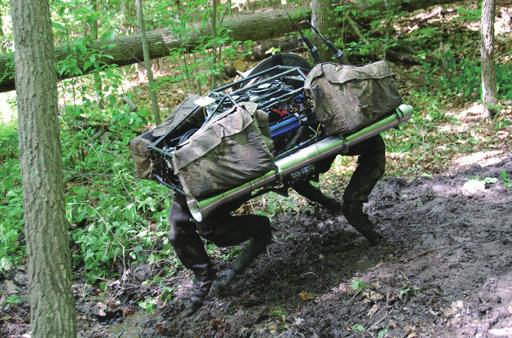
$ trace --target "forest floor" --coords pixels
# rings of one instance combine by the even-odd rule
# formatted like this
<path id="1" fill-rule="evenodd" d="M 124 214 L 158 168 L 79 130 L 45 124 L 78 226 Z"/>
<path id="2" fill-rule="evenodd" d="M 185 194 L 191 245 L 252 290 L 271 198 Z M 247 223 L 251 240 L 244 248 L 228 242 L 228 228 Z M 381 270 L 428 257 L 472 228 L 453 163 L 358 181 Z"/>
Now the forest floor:
<path id="1" fill-rule="evenodd" d="M 108 281 L 108 292 L 99 294 L 99 290 L 85 284 L 75 284 L 81 337 L 386 337 L 512 337 L 512 234 L 510 230 L 512 209 L 512 148 L 509 125 L 507 137 L 500 150 L 480 151 L 455 157 L 443 174 L 406 178 L 388 177 L 379 182 L 366 208 L 377 229 L 386 238 L 386 243 L 371 247 L 343 218 L 311 205 L 297 196 L 291 197 L 299 202 L 292 211 L 276 215 L 273 220 L 274 238 L 268 249 L 235 284 L 228 296 L 210 295 L 200 310 L 190 317 L 184 317 L 180 311 L 191 285 L 191 274 L 183 269 L 165 280 L 165 284 L 172 292 L 172 299 L 154 305 L 152 314 L 137 309 L 136 305 L 147 296 L 163 293 L 145 282 L 158 275 L 163 267 L 158 265 L 143 265 L 125 273 L 121 279 Z M 9 331 L 12 337 L 20 336 L 27 329 L 28 309 L 26 304 L 13 305 L 5 315 L 11 317 Z M 336 173 L 323 176 L 324 184 L 338 199 L 343 191 L 332 181 L 338 179 Z M 10 288 L 22 287 L 27 282 L 23 270 L 19 270 L 11 282 Z M 230 257 L 214 261 L 219 268 L 226 267 Z M 464 125 L 476 129 L 474 123 L 465 121 Z M 505 113 L 512 118 L 510 106 Z"/>
<path id="2" fill-rule="evenodd" d="M 371 247 L 340 215 L 332 214 L 293 194 L 272 220 L 274 235 L 268 250 L 236 282 L 227 296 L 210 295 L 201 309 L 191 317 L 184 317 L 181 310 L 191 286 L 191 273 L 182 268 L 170 274 L 162 274 L 166 261 L 127 268 L 120 277 L 103 280 L 104 289 L 81 281 L 74 285 L 80 337 L 396 337 L 512 337 L 512 124 L 512 101 L 503 101 L 499 119 L 495 121 L 483 120 L 479 104 L 458 103 L 451 107 L 448 101 L 441 109 L 446 119 L 417 132 L 414 137 L 407 131 L 393 139 L 411 143 L 419 135 L 423 142 L 406 153 L 391 149 L 388 155 L 388 176 L 378 183 L 365 207 L 377 230 L 385 237 L 386 243 Z M 29 310 L 27 301 L 4 304 L 0 316 L 0 336 L 28 337 Z M 321 178 L 321 187 L 341 200 L 344 187 L 355 162 L 339 156 L 330 172 Z M 23 267 L 17 267 L 10 277 L 0 282 L 0 290 L 7 294 L 26 294 L 27 277 Z M 217 248 L 214 261 L 219 270 L 227 266 L 237 250 Z M 404 79 L 411 69 L 397 69 L 402 92 L 410 91 L 420 79 Z M 255 203 L 272 203 L 271 199 L 262 199 Z M 432 118 L 427 112 L 421 112 L 423 119 Z M 159 278 L 161 287 L 149 282 Z"/>
<path id="3" fill-rule="evenodd" d="M 512 157 L 510 152 L 477 153 L 463 158 L 443 175 L 410 179 L 388 178 L 378 184 L 366 208 L 388 243 L 372 247 L 348 225 L 344 218 L 316 208 L 280 215 L 274 219 L 275 237 L 267 252 L 244 274 L 227 297 L 211 296 L 197 313 L 190 317 L 182 317 L 180 305 L 190 286 L 190 273 L 182 271 L 168 281 L 168 286 L 176 289 L 175 299 L 152 315 L 139 312 L 131 316 L 122 303 L 103 312 L 106 322 L 126 314 L 121 324 L 105 325 L 98 311 L 98 304 L 81 304 L 81 314 L 85 320 L 80 326 L 87 337 L 267 337 L 352 337 L 356 336 L 397 337 L 512 337 L 512 234 L 510 230 L 512 209 L 512 182 L 504 179 L 503 172 L 512 173 Z M 125 297 L 133 299 L 140 292 L 147 292 L 144 288 L 124 289 Z M 126 284 L 139 285 L 141 280 L 132 280 Z M 225 266 L 225 261 L 217 261 L 218 266 Z"/>
<path id="4" fill-rule="evenodd" d="M 502 172 L 512 173 L 512 152 L 495 152 L 477 153 L 461 158 L 443 175 L 410 179 L 388 178 L 379 183 L 367 207 L 369 214 L 388 243 L 372 247 L 348 225 L 342 216 L 333 215 L 319 208 L 299 208 L 297 212 L 280 215 L 273 220 L 274 239 L 267 252 L 241 277 L 227 297 L 211 296 L 197 313 L 190 317 L 182 317 L 181 304 L 190 287 L 190 273 L 182 271 L 169 280 L 167 285 L 176 290 L 174 299 L 152 315 L 141 312 L 132 314 L 126 300 L 133 300 L 150 291 L 138 285 L 157 270 L 136 271 L 123 284 L 134 286 L 118 288 L 119 293 L 113 292 L 109 303 L 87 303 L 78 305 L 82 320 L 80 326 L 85 337 L 266 337 L 351 337 L 355 336 L 402 337 L 512 337 L 512 234 L 510 230 L 512 209 L 512 183 Z M 216 261 L 218 266 L 226 266 L 226 261 Z"/>

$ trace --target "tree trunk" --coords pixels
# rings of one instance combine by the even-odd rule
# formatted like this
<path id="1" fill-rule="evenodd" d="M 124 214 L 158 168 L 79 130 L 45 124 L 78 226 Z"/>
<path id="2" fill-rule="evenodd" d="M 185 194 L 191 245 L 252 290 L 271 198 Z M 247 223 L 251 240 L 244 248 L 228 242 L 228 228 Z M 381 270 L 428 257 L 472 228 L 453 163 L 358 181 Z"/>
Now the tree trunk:
<path id="1" fill-rule="evenodd" d="M 483 0 L 482 5 L 481 30 L 481 65 L 482 87 L 482 97 L 485 108 L 485 113 L 489 118 L 496 114 L 496 106 L 497 102 L 496 95 L 497 90 L 496 83 L 494 59 L 494 28 L 496 5 L 494 0 Z"/>
<path id="2" fill-rule="evenodd" d="M 2 14 L 4 13 L 0 13 L 0 51 L 1 53 L 5 53 L 4 43 L 5 35 L 4 30 L 3 32 L 3 27 Z"/>
<path id="3" fill-rule="evenodd" d="M 261 60 L 269 56 L 267 53 L 268 50 L 272 48 L 277 48 L 282 52 L 291 51 L 304 48 L 302 41 L 299 36 L 295 35 L 296 36 L 290 35 L 283 38 L 272 39 L 259 42 L 251 48 L 252 56 L 255 60 Z"/>
<path id="4" fill-rule="evenodd" d="M 290 23 L 287 14 L 291 15 L 296 22 L 310 18 L 310 11 L 303 8 L 294 10 L 275 10 L 268 12 L 231 16 L 224 19 L 223 26 L 229 30 L 232 39 L 242 41 L 248 40 L 259 41 L 281 36 L 296 29 Z M 98 61 L 104 64 L 116 64 L 120 66 L 136 63 L 143 59 L 143 54 L 140 42 L 140 35 L 136 34 L 122 37 L 111 41 L 97 43 L 100 54 L 112 56 L 110 58 L 105 57 Z M 148 47 L 152 58 L 160 58 L 168 55 L 171 49 L 185 47 L 190 50 L 197 44 L 201 36 L 211 35 L 211 27 L 200 28 L 196 25 L 197 29 L 195 33 L 181 40 L 175 36 L 167 29 L 156 30 L 147 32 Z M 0 93 L 15 89 L 14 76 L 14 61 L 12 55 L 0 55 Z M 400 8 L 406 10 L 419 9 L 438 4 L 453 3 L 458 0 L 421 0 L 417 1 L 403 0 L 387 0 L 390 8 Z M 386 9 L 384 1 L 374 2 L 359 0 L 354 5 L 359 10 L 373 9 L 382 10 Z M 57 46 L 55 50 L 57 62 L 67 58 L 69 48 L 62 46 Z M 65 73 L 58 75 L 59 79 L 64 79 L 76 76 L 75 74 Z M 77 60 L 80 69 L 85 61 Z M 92 71 L 90 67 L 85 73 Z"/>
<path id="5" fill-rule="evenodd" d="M 100 71 L 96 69 L 93 76 L 94 78 L 94 86 L 99 107 L 103 110 L 104 104 L 103 100 L 104 94 L 103 96 L 102 81 Z M 98 20 L 96 17 L 91 23 L 91 37 L 95 44 L 98 39 Z M 92 7 L 95 12 L 99 12 L 98 0 L 91 0 Z M 95 50 L 98 48 L 94 45 Z"/>
<path id="6" fill-rule="evenodd" d="M 155 85 L 155 83 L 151 66 L 151 61 L 150 54 L 147 41 L 145 28 L 143 15 L 142 0 L 136 0 L 136 8 L 140 31 L 143 53 L 144 60 L 144 64 L 148 81 L 148 93 L 150 98 L 151 104 L 151 110 L 155 120 L 156 125 L 159 125 L 161 122 L 160 113 Z"/>
<path id="7" fill-rule="evenodd" d="M 27 247 L 29 283 L 31 311 L 31 337 L 76 337 L 76 316 L 71 288 L 71 258 L 68 242 L 67 224 L 64 212 L 63 178 L 58 116 L 57 111 L 57 96 L 55 64 L 49 5 L 47 0 L 11 0 L 16 64 L 17 101 L 19 128 L 21 169 L 23 179 L 25 232 Z"/>
<path id="8" fill-rule="evenodd" d="M 325 36 L 328 37 L 330 30 L 335 27 L 335 15 L 333 3 L 331 0 L 312 0 L 311 3 L 312 12 L 311 15 L 311 24 Z M 331 51 L 329 51 L 322 40 L 317 35 L 313 33 L 313 40 L 314 44 L 318 47 L 320 55 L 324 61 L 330 61 L 333 56 Z"/>
<path id="9" fill-rule="evenodd" d="M 248 40 L 258 41 L 280 36 L 288 32 L 294 31 L 294 27 L 290 23 L 287 13 L 297 21 L 309 18 L 309 11 L 302 9 L 293 11 L 287 10 L 274 10 L 269 12 L 250 14 L 240 14 L 236 16 L 226 17 L 223 21 L 223 26 L 230 31 L 229 36 L 235 40 L 243 41 Z M 116 64 L 120 66 L 136 63 L 143 59 L 143 54 L 140 34 L 129 35 L 110 41 L 97 43 L 100 54 L 109 55 L 113 58 L 104 57 L 99 61 L 105 64 Z M 193 33 L 183 39 L 173 36 L 169 29 L 162 29 L 147 32 L 148 47 L 152 58 L 166 57 L 171 49 L 182 47 L 187 47 L 190 51 L 204 35 L 211 35 L 211 25 L 202 28 L 197 26 Z M 0 56 L 0 92 L 12 90 L 16 87 L 13 79 L 14 73 L 14 67 L 12 55 Z M 68 57 L 67 48 L 59 45 L 55 50 L 57 62 Z M 58 75 L 60 79 L 71 78 L 73 74 L 66 73 Z M 77 60 L 79 67 L 83 69 L 83 60 Z M 92 67 L 87 71 L 92 71 Z"/>

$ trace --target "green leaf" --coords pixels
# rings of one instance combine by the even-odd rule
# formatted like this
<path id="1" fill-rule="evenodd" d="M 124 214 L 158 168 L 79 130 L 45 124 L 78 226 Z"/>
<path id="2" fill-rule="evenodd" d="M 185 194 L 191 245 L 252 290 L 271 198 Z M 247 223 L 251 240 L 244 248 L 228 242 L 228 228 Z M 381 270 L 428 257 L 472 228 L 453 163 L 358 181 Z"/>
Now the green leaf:
<path id="1" fill-rule="evenodd" d="M 359 333 L 361 333 L 365 332 L 365 327 L 361 324 L 354 324 L 352 327 L 352 331 Z"/>
<path id="2" fill-rule="evenodd" d="M 377 337 L 380 338 L 384 338 L 389 332 L 389 327 L 388 329 L 387 327 L 379 331 Z"/>
<path id="3" fill-rule="evenodd" d="M 67 30 L 65 26 L 59 23 L 54 21 L 53 23 L 52 21 L 52 25 L 55 30 L 59 32 L 65 33 Z"/>

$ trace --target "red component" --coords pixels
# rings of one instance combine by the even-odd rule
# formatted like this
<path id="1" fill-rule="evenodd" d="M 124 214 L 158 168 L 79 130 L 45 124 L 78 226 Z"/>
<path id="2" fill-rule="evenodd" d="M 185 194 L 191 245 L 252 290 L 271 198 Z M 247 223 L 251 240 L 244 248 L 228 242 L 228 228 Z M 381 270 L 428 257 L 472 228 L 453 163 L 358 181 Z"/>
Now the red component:
<path id="1" fill-rule="evenodd" d="M 283 117 L 290 114 L 289 113 L 287 110 L 283 109 L 272 109 L 271 111 L 277 114 L 281 117 Z"/>

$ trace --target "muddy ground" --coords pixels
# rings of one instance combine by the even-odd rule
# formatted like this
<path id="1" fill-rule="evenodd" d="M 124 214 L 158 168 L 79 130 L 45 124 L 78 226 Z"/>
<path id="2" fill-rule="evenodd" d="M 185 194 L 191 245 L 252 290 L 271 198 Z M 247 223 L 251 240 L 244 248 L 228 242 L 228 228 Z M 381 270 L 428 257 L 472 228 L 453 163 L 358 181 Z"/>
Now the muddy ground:
<path id="1" fill-rule="evenodd" d="M 174 300 L 150 315 L 139 312 L 132 313 L 131 308 L 115 303 L 105 316 L 91 315 L 91 307 L 79 305 L 81 337 L 388 337 L 512 337 L 512 233 L 511 229 L 512 199 L 512 183 L 506 178 L 512 176 L 512 156 L 496 153 L 476 154 L 464 158 L 446 175 L 418 178 L 408 181 L 398 178 L 387 178 L 378 184 L 366 209 L 388 243 L 372 247 L 340 217 L 316 208 L 281 215 L 274 219 L 275 237 L 266 254 L 260 257 L 235 285 L 230 295 L 223 297 L 212 295 L 195 315 L 186 318 L 181 315 L 181 304 L 190 286 L 190 274 L 184 270 L 168 281 L 169 286 L 177 289 Z M 124 295 L 118 294 L 116 300 L 122 300 Z"/>
<path id="2" fill-rule="evenodd" d="M 342 217 L 307 205 L 273 218 L 274 238 L 268 249 L 238 281 L 227 296 L 211 295 L 201 309 L 191 317 L 183 317 L 181 308 L 191 285 L 191 274 L 184 269 L 164 279 L 167 291 L 145 282 L 161 274 L 165 267 L 161 264 L 141 266 L 125 272 L 120 279 L 104 280 L 107 291 L 78 282 L 74 287 L 77 304 L 79 337 L 392 337 L 512 337 L 512 152 L 508 149 L 501 152 L 496 144 L 493 151 L 469 154 L 454 161 L 442 175 L 406 179 L 389 177 L 379 182 L 366 208 L 377 229 L 386 238 L 386 243 L 371 247 Z M 25 300 L 0 307 L 0 337 L 28 337 L 29 308 Z M 0 294 L 26 294 L 26 275 L 21 267 L 0 281 Z M 149 297 L 158 301 L 147 306 L 155 311 L 151 315 L 140 310 L 140 302 Z M 216 260 L 218 268 L 226 267 L 230 259 Z M 343 192 L 341 185 L 333 191 L 339 199 Z M 400 157 L 389 156 L 388 160 L 399 161 Z M 510 132 L 502 137 L 510 139 Z M 330 182 L 329 189 L 337 184 Z"/>
<path id="3" fill-rule="evenodd" d="M 444 174 L 406 179 L 389 176 L 378 183 L 366 208 L 377 229 L 386 238 L 386 243 L 371 247 L 343 218 L 307 204 L 300 204 L 290 212 L 280 214 L 273 219 L 274 239 L 268 249 L 238 281 L 227 296 L 211 295 L 200 310 L 191 317 L 184 317 L 180 309 L 191 285 L 190 272 L 182 270 L 164 280 L 169 297 L 163 299 L 164 290 L 144 281 L 152 280 L 163 272 L 163 265 L 139 266 L 125 273 L 122 278 L 104 281 L 108 287 L 106 292 L 85 284 L 75 284 L 80 337 L 512 337 L 512 158 L 510 150 L 495 150 L 467 154 L 455 159 Z M 0 337 L 27 337 L 29 316 L 27 301 L 2 306 L 0 313 Z M 26 293 L 26 277 L 22 267 L 0 282 L 0 290 L 4 294 Z M 140 310 L 140 302 L 149 297 L 156 299 L 153 315 Z M 221 268 L 230 262 L 228 257 L 214 262 Z M 343 184 L 332 191 L 340 200 Z M 332 189 L 337 185 L 330 176 L 326 186 Z"/>
<path id="4" fill-rule="evenodd" d="M 179 311 L 190 286 L 190 274 L 184 269 L 168 280 L 166 285 L 175 291 L 174 298 L 165 305 L 158 304 L 153 315 L 136 310 L 135 305 L 143 296 L 157 292 L 142 283 L 158 270 L 141 267 L 132 272 L 126 281 L 110 283 L 110 299 L 98 302 L 93 296 L 96 291 L 79 284 L 76 289 L 81 337 L 364 337 L 512 337 L 512 233 L 511 229 L 512 199 L 512 156 L 495 151 L 466 156 L 445 175 L 412 179 L 388 178 L 378 184 L 367 207 L 368 212 L 388 243 L 372 247 L 346 223 L 343 217 L 330 214 L 319 208 L 304 207 L 290 214 L 282 214 L 274 219 L 275 237 L 266 254 L 260 257 L 235 285 L 230 294 L 223 297 L 212 295 L 195 315 L 185 318 Z M 2 335 L 14 337 L 22 336 L 27 331 L 28 311 L 26 305 L 20 304 L 2 310 Z M 21 288 L 26 281 L 22 272 L 18 272 L 6 287 Z M 226 261 L 217 261 L 218 266 L 226 265 Z"/>

